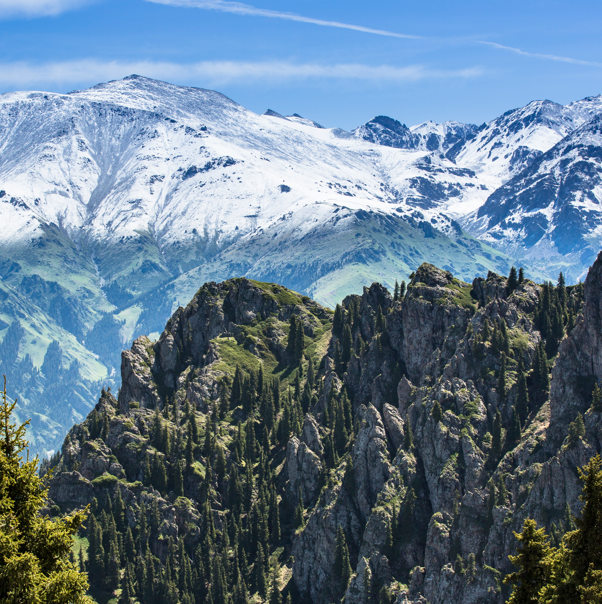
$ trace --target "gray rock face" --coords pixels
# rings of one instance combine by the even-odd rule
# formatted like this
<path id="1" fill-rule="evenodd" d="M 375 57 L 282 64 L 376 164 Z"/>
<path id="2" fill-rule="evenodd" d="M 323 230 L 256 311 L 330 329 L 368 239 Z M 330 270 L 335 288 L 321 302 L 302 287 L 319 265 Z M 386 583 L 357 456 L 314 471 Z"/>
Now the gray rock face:
<path id="1" fill-rule="evenodd" d="M 384 404 L 382 412 L 382 415 L 386 430 L 395 451 L 397 451 L 402 444 L 404 439 L 404 422 L 400 415 L 399 411 L 389 404 Z"/>
<path id="2" fill-rule="evenodd" d="M 288 475 L 287 492 L 290 504 L 294 506 L 298 499 L 299 492 L 301 489 L 305 505 L 312 505 L 315 501 L 318 491 L 319 481 L 322 465 L 320 458 L 305 442 L 300 442 L 298 438 L 294 437 L 288 442 L 287 448 L 286 465 Z"/>
<path id="3" fill-rule="evenodd" d="M 124 384 L 117 402 L 110 392 L 104 392 L 94 412 L 103 420 L 95 426 L 91 418 L 72 430 L 62 449 L 62 469 L 50 488 L 53 500 L 63 509 L 87 504 L 102 489 L 119 489 L 128 506 L 128 524 L 135 527 L 142 503 L 158 501 L 161 525 L 151 544 L 152 552 L 164 561 L 166 539 L 183 535 L 196 547 L 207 513 L 220 531 L 227 513 L 229 481 L 213 478 L 211 493 L 212 510 L 191 502 L 203 492 L 204 478 L 192 468 L 185 478 L 186 498 L 153 490 L 143 469 L 155 459 L 172 469 L 174 450 L 158 450 L 156 422 L 170 425 L 170 438 L 183 449 L 187 436 L 177 432 L 185 407 L 203 424 L 214 403 L 230 402 L 226 392 L 233 372 L 227 365 L 228 346 L 238 346 L 235 358 L 294 371 L 284 327 L 294 312 L 302 320 L 304 333 L 320 351 L 315 390 L 302 421 L 300 404 L 282 396 L 280 416 L 274 419 L 277 427 L 288 412 L 293 434 L 284 447 L 278 429 L 263 438 L 283 509 L 294 510 L 302 491 L 305 525 L 295 530 L 286 514 L 281 516 L 283 541 L 292 557 L 292 579 L 302 596 L 317 604 L 339 601 L 372 603 L 374 586 L 389 588 L 397 604 L 503 604 L 499 577 L 511 570 L 508 557 L 516 548 L 515 534 L 528 516 L 548 527 L 562 520 L 567 503 L 578 514 L 580 486 L 576 470 L 602 447 L 602 413 L 591 409 L 591 385 L 602 376 L 602 255 L 588 274 L 583 302 L 579 287 L 568 291 L 572 312 L 581 313 L 572 332 L 562 341 L 554 366 L 549 401 L 530 396 L 528 413 L 514 441 L 510 442 L 510 423 L 517 401 L 519 361 L 528 371 L 543 335 L 535 328 L 541 288 L 528 280 L 508 295 L 506 279 L 493 274 L 468 286 L 446 272 L 425 264 L 417 271 L 404 299 L 394 303 L 383 288 L 375 285 L 346 300 L 345 320 L 352 332 L 353 349 L 344 361 L 338 336 L 323 331 L 331 317 L 323 308 L 280 304 L 273 291 L 243 280 L 204 286 L 186 309 L 178 309 L 156 345 L 141 337 L 123 357 Z M 226 452 L 228 466 L 252 467 L 237 451 L 237 419 L 248 420 L 240 406 L 218 426 L 217 440 Z M 343 528 L 354 573 L 345 592 L 333 570 L 338 526 Z M 566 430 L 578 411 L 584 414 L 585 436 L 569 443 Z M 256 470 L 264 474 L 264 444 L 256 450 Z M 499 411 L 502 423 L 499 446 L 494 442 L 494 420 Z M 262 433 L 260 401 L 250 417 Z M 507 335 L 506 376 L 502 374 L 503 331 Z M 216 464 L 202 455 L 202 467 Z M 257 475 L 254 491 L 263 489 Z"/>
<path id="4" fill-rule="evenodd" d="M 355 475 L 357 504 L 363 517 L 367 519 L 376 500 L 378 494 L 382 489 L 384 484 L 389 477 L 391 471 L 385 429 L 380 415 L 375 407 L 371 406 L 364 410 L 360 410 L 360 417 L 362 417 L 362 426 L 357 436 L 353 452 L 353 463 Z"/>
<path id="5" fill-rule="evenodd" d="M 573 420 L 578 412 L 583 413 L 590 405 L 592 400 L 591 393 L 594 384 L 602 379 L 602 252 L 587 275 L 585 283 L 585 301 L 583 314 L 578 320 L 572 332 L 560 345 L 556 362 L 552 374 L 550 394 L 550 435 L 557 440 L 564 438 L 568 422 Z"/>

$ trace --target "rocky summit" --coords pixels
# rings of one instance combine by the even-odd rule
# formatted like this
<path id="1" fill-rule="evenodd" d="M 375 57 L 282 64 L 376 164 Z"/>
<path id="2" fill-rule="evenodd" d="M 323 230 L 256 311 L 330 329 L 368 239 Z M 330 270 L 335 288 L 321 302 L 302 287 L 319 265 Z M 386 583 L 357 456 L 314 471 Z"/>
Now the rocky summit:
<path id="1" fill-rule="evenodd" d="M 92 594 L 100 603 L 115 597 L 141 602 L 230 603 L 282 601 L 328 604 L 344 598 L 346 603 L 447 604 L 503 603 L 510 593 L 501 581 L 512 568 L 508 556 L 517 551 L 515 534 L 529 516 L 545 527 L 556 545 L 580 511 L 578 471 L 601 446 L 600 411 L 591 394 L 602 375 L 602 255 L 598 256 L 583 285 L 538 284 L 513 271 L 508 278 L 492 273 L 469 284 L 429 264 L 423 264 L 392 293 L 378 283 L 348 297 L 333 311 L 279 285 L 240 279 L 205 284 L 186 307 L 177 310 L 156 342 L 140 336 L 122 356 L 120 392 L 104 391 L 88 418 L 71 429 L 60 451 L 43 469 L 54 468 L 50 482 L 51 510 L 55 515 L 90 505 L 91 515 L 77 541 L 76 553 L 90 576 Z"/>

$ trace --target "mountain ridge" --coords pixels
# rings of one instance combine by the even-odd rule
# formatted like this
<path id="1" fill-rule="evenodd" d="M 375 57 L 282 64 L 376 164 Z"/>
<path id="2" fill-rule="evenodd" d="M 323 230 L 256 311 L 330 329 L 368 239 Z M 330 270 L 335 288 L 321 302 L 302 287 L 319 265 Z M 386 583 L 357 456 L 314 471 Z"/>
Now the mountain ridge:
<path id="1" fill-rule="evenodd" d="M 326 603 L 344 596 L 348 603 L 366 604 L 374 599 L 401 604 L 503 603 L 507 595 L 499 580 L 511 569 L 508 557 L 516 547 L 514 534 L 530 516 L 546 527 L 556 543 L 569 528 L 580 508 L 577 472 L 600 446 L 599 409 L 592 406 L 592 389 L 602 378 L 602 342 L 599 337 L 602 261 L 600 253 L 583 284 L 569 287 L 510 279 L 491 273 L 468 284 L 431 264 L 420 265 L 407 288 L 392 295 L 379 282 L 348 298 L 333 312 L 280 285 L 241 279 L 203 285 L 186 307 L 177 309 L 155 344 L 142 335 L 122 357 L 122 387 L 117 397 L 105 390 L 87 420 L 71 429 L 59 454 L 47 466 L 55 466 L 49 493 L 62 513 L 92 503 L 90 576 L 99 595 L 126 588 L 145 604 L 170 593 L 193 602 L 266 600 L 274 589 L 295 602 Z M 112 566 L 107 554 L 116 535 L 123 534 L 131 554 L 115 552 L 125 572 L 115 575 L 98 572 Z"/>
<path id="2" fill-rule="evenodd" d="M 485 214 L 510 181 L 503 181 L 511 163 L 519 174 L 527 175 L 544 142 L 550 146 L 561 135 L 540 124 L 549 112 L 563 128 L 596 115 L 601 97 L 592 97 L 565 107 L 544 103 L 505 114 L 503 134 L 493 136 L 497 122 L 479 128 L 455 123 L 406 127 L 388 117 L 381 122 L 398 125 L 412 149 L 377 144 L 387 132 L 381 123 L 374 143 L 337 129 L 317 128 L 315 122 L 296 116 L 280 117 L 256 115 L 218 92 L 177 86 L 135 76 L 68 94 L 35 92 L 8 93 L 0 97 L 0 220 L 11 226 L 0 234 L 0 278 L 11 296 L 27 290 L 36 308 L 20 316 L 15 305 L 0 301 L 0 339 L 15 320 L 22 322 L 26 332 L 14 358 L 1 358 L 2 370 L 18 377 L 17 364 L 28 354 L 40 360 L 39 342 L 49 345 L 53 329 L 69 359 L 84 345 L 86 360 L 97 368 L 85 378 L 115 386 L 119 367 L 118 346 L 104 346 L 103 341 L 127 347 L 139 333 L 159 333 L 170 314 L 194 295 L 199 283 L 242 275 L 286 284 L 331 306 L 379 278 L 390 288 L 426 261 L 434 261 L 466 280 L 493 271 L 506 274 L 512 264 L 525 265 L 533 279 L 555 278 L 560 269 L 573 281 L 580 279 L 602 236 L 581 221 L 582 238 L 572 242 L 591 251 L 565 257 L 552 245 L 541 262 L 517 232 L 483 228 L 496 212 Z M 25 394 L 25 385 L 17 384 L 23 413 L 48 413 Z M 501 139 L 508 148 L 503 170 L 486 157 Z M 40 452 L 54 449 L 58 441 L 39 437 Z M 34 328 L 38 315 L 50 328 Z M 61 329 L 77 338 L 77 347 Z M 50 306 L 43 292 L 53 292 Z M 30 279 L 42 280 L 34 288 Z"/>

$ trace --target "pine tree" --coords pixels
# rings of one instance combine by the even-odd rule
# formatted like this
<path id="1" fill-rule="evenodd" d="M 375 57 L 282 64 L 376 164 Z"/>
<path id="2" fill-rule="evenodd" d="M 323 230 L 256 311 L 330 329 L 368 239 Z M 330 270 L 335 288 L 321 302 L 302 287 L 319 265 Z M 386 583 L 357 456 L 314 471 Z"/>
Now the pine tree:
<path id="1" fill-rule="evenodd" d="M 213 455 L 214 449 L 214 442 L 211 423 L 208 418 L 205 425 L 205 436 L 203 448 L 203 455 L 208 459 Z"/>
<path id="2" fill-rule="evenodd" d="M 394 297 L 393 295 L 394 302 L 400 301 L 399 300 L 399 284 L 396 278 L 395 282 L 394 291 Z"/>
<path id="3" fill-rule="evenodd" d="M 179 461 L 174 461 L 174 486 L 173 491 L 177 498 L 184 495 L 183 481 L 182 470 Z"/>
<path id="4" fill-rule="evenodd" d="M 547 363 L 548 359 L 545 350 L 543 341 L 540 340 L 535 353 L 532 364 L 532 373 L 531 377 L 532 383 L 532 387 L 531 391 L 534 401 L 539 404 L 543 403 L 546 399 L 549 391 L 549 385 L 550 383 Z"/>
<path id="5" fill-rule="evenodd" d="M 516 269 L 513 265 L 510 270 L 509 276 L 507 282 L 507 291 L 510 295 L 517 287 L 519 283 Z"/>
<path id="6" fill-rule="evenodd" d="M 153 457 L 152 474 L 152 483 L 154 487 L 161 493 L 165 493 L 167 486 L 167 478 L 166 471 L 163 458 L 160 458 L 158 453 L 155 453 Z"/>
<path id="7" fill-rule="evenodd" d="M 483 342 L 488 342 L 490 338 L 490 326 L 489 321 L 486 317 L 483 322 L 482 332 L 481 334 Z"/>
<path id="8" fill-rule="evenodd" d="M 529 412 L 529 397 L 526 376 L 522 364 L 522 360 L 519 359 L 517 382 L 516 409 L 522 426 L 524 426 Z"/>
<path id="9" fill-rule="evenodd" d="M 255 561 L 255 588 L 257 592 L 263 599 L 267 598 L 267 593 L 268 589 L 265 571 L 265 564 L 264 553 L 262 545 L 258 543 L 257 550 L 257 555 Z"/>
<path id="10" fill-rule="evenodd" d="M 221 445 L 217 445 L 217 452 L 215 464 L 215 470 L 217 478 L 221 481 L 224 477 L 227 469 L 227 465 L 223 449 Z"/>
<path id="11" fill-rule="evenodd" d="M 185 454 L 186 470 L 187 473 L 190 472 L 191 467 L 194 462 L 194 441 L 191 424 L 189 422 L 187 431 L 186 450 Z"/>
<path id="12" fill-rule="evenodd" d="M 315 386 L 315 371 L 313 361 L 311 356 L 309 356 L 308 361 L 308 367 L 307 371 L 306 382 L 312 391 Z"/>
<path id="13" fill-rule="evenodd" d="M 298 365 L 302 362 L 304 350 L 304 325 L 302 320 L 298 320 L 297 325 L 296 333 L 294 355 L 295 361 Z"/>
<path id="14" fill-rule="evenodd" d="M 513 406 L 511 419 L 507 435 L 507 445 L 512 445 L 516 444 L 520 440 L 521 432 L 521 428 L 519 416 L 515 406 L 514 408 Z"/>
<path id="15" fill-rule="evenodd" d="M 567 296 L 566 288 L 566 284 L 565 277 L 561 271 L 559 274 L 557 285 L 557 293 L 558 299 L 563 311 L 566 310 Z"/>
<path id="16" fill-rule="evenodd" d="M 343 336 L 342 351 L 342 363 L 348 363 L 351 358 L 351 353 L 353 349 L 352 333 L 349 325 L 345 325 Z"/>
<path id="17" fill-rule="evenodd" d="M 432 408 L 431 414 L 435 422 L 435 423 L 439 423 L 441 420 L 443 416 L 443 414 L 441 406 L 439 402 L 437 401 L 436 400 Z"/>
<path id="18" fill-rule="evenodd" d="M 579 440 L 585 437 L 585 428 L 582 415 L 578 413 L 574 421 L 569 424 L 567 442 L 569 448 L 575 446 Z"/>
<path id="19" fill-rule="evenodd" d="M 282 598 L 279 587 L 278 582 L 278 571 L 277 567 L 274 567 L 271 580 L 271 588 L 269 604 L 282 604 Z"/>
<path id="20" fill-rule="evenodd" d="M 500 359 L 501 359 L 498 380 L 498 384 L 497 389 L 501 400 L 505 399 L 507 393 L 506 388 L 506 354 L 502 351 Z"/>
<path id="21" fill-rule="evenodd" d="M 344 592 L 347 588 L 352 572 L 349 557 L 349 553 L 347 544 L 345 534 L 341 525 L 338 525 L 337 531 L 335 557 L 334 564 L 334 570 L 335 576 L 339 581 L 341 591 Z"/>
<path id="22" fill-rule="evenodd" d="M 392 560 L 393 550 L 393 543 L 394 545 L 393 536 L 393 532 L 391 523 L 388 523 L 387 528 L 387 533 L 385 541 L 383 548 L 383 554 L 390 560 Z"/>
<path id="23" fill-rule="evenodd" d="M 406 418 L 404 426 L 404 442 L 403 446 L 405 451 L 411 451 L 414 445 L 413 442 L 413 436 L 408 414 Z"/>
<path id="24" fill-rule="evenodd" d="M 400 285 L 399 300 L 401 300 L 404 298 L 406 291 L 406 282 L 403 280 L 402 280 Z"/>
<path id="25" fill-rule="evenodd" d="M 514 533 L 519 543 L 516 556 L 509 556 L 510 560 L 518 570 L 506 576 L 504 580 L 504 584 L 513 584 L 514 588 L 508 604 L 538 604 L 540 591 L 549 581 L 549 572 L 547 562 L 550 552 L 550 548 L 544 528 L 538 529 L 535 520 L 526 519 L 521 533 Z"/>
<path id="26" fill-rule="evenodd" d="M 123 500 L 121 494 L 121 489 L 117 488 L 115 493 L 114 500 L 113 514 L 116 524 L 118 531 L 123 532 L 125 529 L 126 524 L 125 517 L 125 508 Z"/>
<path id="27" fill-rule="evenodd" d="M 525 278 L 523 266 L 519 268 L 518 279 L 518 283 L 521 284 L 525 281 Z"/>
<path id="28" fill-rule="evenodd" d="M 305 525 L 303 500 L 302 493 L 301 489 L 299 489 L 298 498 L 298 503 L 295 511 L 294 522 L 294 528 L 296 529 L 303 528 Z"/>
<path id="29" fill-rule="evenodd" d="M 351 456 L 349 456 L 346 466 L 343 482 L 348 495 L 351 497 L 355 497 L 356 487 L 355 474 L 353 465 L 353 461 Z"/>
<path id="30" fill-rule="evenodd" d="M 491 448 L 490 455 L 490 463 L 494 464 L 498 461 L 501 454 L 502 446 L 502 421 L 500 412 L 497 409 L 495 416 L 493 427 Z"/>
<path id="31" fill-rule="evenodd" d="M 343 312 L 341 307 L 338 303 L 335 308 L 332 331 L 333 335 L 337 337 L 337 338 L 341 338 L 343 330 L 344 321 Z"/>
<path id="32" fill-rule="evenodd" d="M 597 453 L 583 469 L 579 468 L 579 475 L 583 484 L 582 493 L 580 497 L 583 504 L 580 518 L 576 518 L 577 531 L 569 534 L 567 542 L 570 551 L 569 558 L 569 566 L 573 573 L 572 581 L 578 585 L 586 588 L 593 587 L 596 581 L 596 575 L 589 571 L 600 573 L 602 569 L 602 541 L 600 537 L 602 533 L 602 460 Z"/>

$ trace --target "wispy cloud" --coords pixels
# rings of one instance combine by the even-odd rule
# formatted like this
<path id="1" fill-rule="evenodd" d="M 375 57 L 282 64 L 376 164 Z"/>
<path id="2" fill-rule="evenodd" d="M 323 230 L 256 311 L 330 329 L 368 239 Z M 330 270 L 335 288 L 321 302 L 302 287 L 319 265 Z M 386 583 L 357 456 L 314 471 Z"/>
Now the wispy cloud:
<path id="1" fill-rule="evenodd" d="M 334 21 L 322 20 L 303 16 L 293 13 L 283 12 L 259 8 L 249 5 L 237 2 L 233 2 L 222 0 L 145 0 L 153 3 L 190 8 L 196 8 L 237 14 L 242 15 L 264 17 L 294 21 L 328 27 L 352 30 L 372 34 L 397 38 L 414 39 L 421 39 L 420 36 L 405 34 Z"/>
<path id="2" fill-rule="evenodd" d="M 19 16 L 27 16 L 31 17 L 56 15 L 89 3 L 85 0 L 0 0 L 0 18 Z"/>
<path id="3" fill-rule="evenodd" d="M 208 61 L 189 64 L 182 64 L 167 62 L 126 62 L 88 59 L 82 60 L 37 64 L 22 62 L 0 63 L 0 88 L 10 89 L 52 85 L 78 85 L 118 79 L 134 73 L 152 78 L 204 86 L 215 86 L 233 82 L 255 82 L 259 81 L 286 82 L 303 79 L 338 79 L 392 82 L 410 82 L 428 79 L 473 78 L 483 75 L 484 71 L 479 67 L 444 70 L 415 65 L 401 67 L 388 65 L 373 66 L 362 64 L 336 64 L 330 65 L 307 63 L 303 64 L 281 61 L 249 62 L 223 61 Z"/>
<path id="4" fill-rule="evenodd" d="M 519 55 L 553 61 L 586 66 L 602 67 L 602 63 L 554 55 L 529 52 L 516 48 L 492 42 L 485 41 L 481 41 L 478 43 L 485 45 L 501 50 L 512 52 Z"/>

